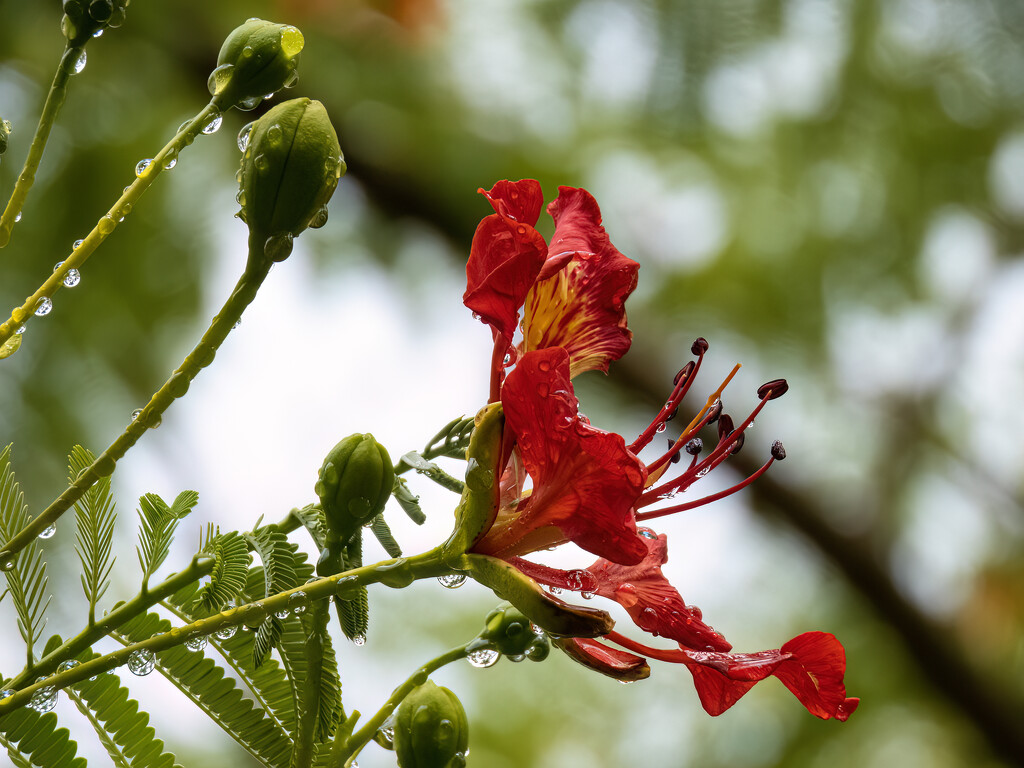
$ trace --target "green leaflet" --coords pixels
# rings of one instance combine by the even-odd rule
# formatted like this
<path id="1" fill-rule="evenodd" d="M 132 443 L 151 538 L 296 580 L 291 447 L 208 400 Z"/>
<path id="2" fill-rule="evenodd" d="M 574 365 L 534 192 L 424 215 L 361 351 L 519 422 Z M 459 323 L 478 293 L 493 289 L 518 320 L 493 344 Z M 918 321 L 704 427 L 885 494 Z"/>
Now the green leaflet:
<path id="1" fill-rule="evenodd" d="M 383 514 L 376 516 L 372 522 L 370 528 L 375 537 L 391 558 L 398 558 L 402 556 L 402 551 L 400 546 L 394 538 L 389 527 L 384 518 Z"/>
<path id="2" fill-rule="evenodd" d="M 270 719 L 248 699 L 244 697 L 233 679 L 225 676 L 224 670 L 211 659 L 200 653 L 189 651 L 183 645 L 158 653 L 157 668 L 237 742 L 255 757 L 273 768 L 287 768 L 292 748 L 291 739 L 274 721 Z M 112 633 L 128 642 L 136 642 L 171 630 L 171 623 L 152 613 L 146 613 L 125 624 L 119 633 Z"/>
<path id="3" fill-rule="evenodd" d="M 69 738 L 69 731 L 65 728 L 57 728 L 57 716 L 52 712 L 41 714 L 28 707 L 23 707 L 0 718 L 0 733 L 9 753 L 12 749 L 23 758 L 28 758 L 28 764 L 42 768 L 88 768 L 84 757 L 76 757 L 77 744 Z"/>
<path id="4" fill-rule="evenodd" d="M 248 570 L 251 560 L 246 541 L 240 533 L 233 531 L 221 535 L 211 522 L 207 527 L 205 543 L 201 544 L 201 552 L 213 555 L 215 562 L 210 578 L 210 582 L 197 592 L 193 618 L 204 617 L 220 610 L 229 600 L 237 597 L 245 587 Z"/>
<path id="5" fill-rule="evenodd" d="M 293 589 L 312 576 L 312 567 L 306 563 L 305 556 L 297 551 L 297 546 L 289 542 L 284 534 L 269 527 L 263 527 L 250 534 L 246 534 L 245 538 L 259 556 L 263 564 L 264 585 L 262 594 L 253 595 L 250 599 L 259 599 Z M 270 616 L 260 626 L 255 637 L 253 651 L 253 662 L 255 667 L 260 667 L 271 649 L 277 645 L 282 631 L 282 620 L 274 616 Z"/>
<path id="6" fill-rule="evenodd" d="M 346 598 L 336 597 L 335 604 L 339 620 L 343 633 L 351 640 L 365 639 L 368 628 L 369 609 L 368 602 L 368 591 L 365 585 L 359 584 Z M 361 567 L 363 563 L 362 550 L 362 535 L 360 530 L 344 547 L 344 569 L 349 570 Z"/>
<path id="7" fill-rule="evenodd" d="M 139 709 L 138 702 L 130 698 L 128 689 L 122 686 L 117 676 L 113 674 L 99 675 L 94 681 L 84 681 L 75 685 L 74 694 L 91 713 L 102 728 L 101 741 L 107 741 L 104 746 L 110 751 L 112 747 L 117 749 L 133 768 L 174 768 L 176 764 L 172 754 L 164 752 L 164 743 L 155 737 L 155 730 L 148 725 L 149 715 Z M 78 657 L 83 662 L 90 660 L 98 655 L 87 652 Z"/>
<path id="8" fill-rule="evenodd" d="M 45 623 L 45 612 L 51 600 L 49 596 L 43 601 L 47 586 L 46 564 L 42 559 L 41 547 L 36 540 L 20 551 L 15 559 L 13 568 L 4 572 L 8 587 L 0 596 L 10 593 L 18 616 L 18 625 L 27 646 L 27 659 L 30 666 L 33 660 L 33 648 L 35 640 L 39 638 Z M 29 523 L 29 514 L 10 462 L 11 444 L 0 452 L 0 541 L 6 542 Z"/>
<path id="9" fill-rule="evenodd" d="M 252 632 L 238 631 L 228 639 L 221 639 L 214 636 L 209 637 L 209 644 L 223 655 L 227 663 L 249 689 L 253 696 L 266 713 L 283 731 L 292 732 L 295 728 L 294 699 L 291 685 L 284 671 L 273 657 L 268 657 L 258 669 L 253 666 L 253 654 L 254 636 Z M 169 601 L 170 607 L 188 619 L 193 618 L 184 606 L 195 606 L 194 598 L 197 591 L 197 585 L 193 584 L 173 596 Z M 248 573 L 249 579 L 243 593 L 248 596 L 259 590 L 263 583 L 262 568 L 258 567 Z"/>
<path id="10" fill-rule="evenodd" d="M 188 514 L 198 501 L 198 495 L 195 491 L 187 490 L 179 494 L 170 507 L 157 494 L 149 493 L 140 497 L 140 530 L 139 535 L 140 545 L 137 549 L 140 564 L 143 571 L 143 591 L 145 591 L 150 577 L 159 567 L 167 557 L 174 532 L 180 520 Z"/>
<path id="11" fill-rule="evenodd" d="M 286 669 L 294 686 L 298 728 L 294 734 L 295 746 L 290 768 L 309 768 L 315 756 L 316 744 L 328 741 L 343 716 L 341 700 L 341 683 L 338 675 L 336 659 L 327 629 L 328 612 L 326 601 L 318 601 L 299 617 L 300 621 L 290 620 L 286 622 L 279 649 Z"/>
<path id="12" fill-rule="evenodd" d="M 114 561 L 111 557 L 112 536 L 116 515 L 110 489 L 110 476 L 99 479 L 75 505 L 76 525 L 76 550 L 82 565 L 81 581 L 85 595 L 89 602 L 89 625 L 95 624 L 95 607 L 109 586 L 109 575 Z M 75 445 L 68 458 L 69 485 L 94 462 L 95 457 L 91 452 L 79 445 Z"/>

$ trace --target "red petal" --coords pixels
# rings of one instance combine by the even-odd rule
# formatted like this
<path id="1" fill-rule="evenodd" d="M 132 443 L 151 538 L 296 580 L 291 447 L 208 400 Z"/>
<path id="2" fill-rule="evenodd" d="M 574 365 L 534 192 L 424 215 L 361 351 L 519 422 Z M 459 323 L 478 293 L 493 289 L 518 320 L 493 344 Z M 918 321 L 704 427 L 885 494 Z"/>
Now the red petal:
<path id="1" fill-rule="evenodd" d="M 501 182 L 485 194 L 497 212 L 484 218 L 477 227 L 467 265 L 467 287 L 463 299 L 464 304 L 511 342 L 518 322 L 519 311 L 546 258 L 547 246 L 543 238 L 533 227 L 539 213 L 539 203 L 530 202 L 541 193 L 536 181 L 517 182 Z M 517 216 L 528 216 L 536 209 L 530 224 L 517 220 Z"/>
<path id="2" fill-rule="evenodd" d="M 747 654 L 708 653 L 682 649 L 682 661 L 690 669 L 703 706 L 711 715 L 717 715 L 729 708 L 756 682 L 770 675 L 777 677 L 813 715 L 823 719 L 835 718 L 844 722 L 859 704 L 859 699 L 846 697 L 843 679 L 846 665 L 844 648 L 833 635 L 821 632 L 809 632 L 796 637 L 778 650 Z"/>
<path id="3" fill-rule="evenodd" d="M 479 190 L 490 202 L 496 213 L 504 217 L 535 227 L 543 204 L 543 196 L 540 184 L 536 180 L 527 179 L 516 181 L 500 180 L 489 191 Z"/>
<path id="4" fill-rule="evenodd" d="M 620 358 L 629 348 L 632 335 L 627 327 L 624 302 L 636 286 L 639 265 L 619 252 L 611 243 L 601 223 L 600 211 L 594 198 L 584 190 L 561 186 L 559 197 L 547 207 L 557 224 L 544 266 L 526 300 L 524 352 L 561 345 L 570 353 L 572 377 L 586 370 L 607 371 L 610 361 Z"/>
<path id="5" fill-rule="evenodd" d="M 663 574 L 660 566 L 667 562 L 667 537 L 663 534 L 654 538 L 649 529 L 642 529 L 641 534 L 648 550 L 647 556 L 638 565 L 624 566 L 602 559 L 587 568 L 596 578 L 598 583 L 597 594 L 620 603 L 639 627 L 654 635 L 670 638 L 690 648 L 727 652 L 732 646 L 723 636 L 704 622 L 698 609 L 686 605 L 680 595 Z"/>
<path id="6" fill-rule="evenodd" d="M 621 681 L 630 682 L 649 677 L 650 669 L 645 659 L 630 653 L 609 647 L 595 640 L 577 638 L 553 639 L 554 644 L 574 660 L 605 675 Z"/>
<path id="7" fill-rule="evenodd" d="M 473 547 L 474 551 L 506 558 L 531 552 L 558 540 L 551 532 L 552 527 L 584 549 L 615 562 L 638 563 L 648 552 L 636 531 L 632 508 L 644 485 L 644 465 L 626 449 L 622 436 L 594 428 L 580 419 L 569 376 L 568 354 L 560 347 L 526 354 L 506 379 L 502 389 L 502 401 L 507 427 L 515 436 L 522 463 L 533 482 L 532 492 L 518 504 L 512 515 L 500 516 L 489 532 Z"/>

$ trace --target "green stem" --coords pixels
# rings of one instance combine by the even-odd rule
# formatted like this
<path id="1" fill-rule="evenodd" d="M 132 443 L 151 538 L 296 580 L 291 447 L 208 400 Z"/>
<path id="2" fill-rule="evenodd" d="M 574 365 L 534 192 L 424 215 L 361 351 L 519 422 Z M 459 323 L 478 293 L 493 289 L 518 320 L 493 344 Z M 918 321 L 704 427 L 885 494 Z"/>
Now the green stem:
<path id="1" fill-rule="evenodd" d="M 0 553 L 0 569 L 49 526 L 53 524 L 100 479 L 112 473 L 118 460 L 138 441 L 151 425 L 158 424 L 163 413 L 174 400 L 183 396 L 201 369 L 212 363 L 218 348 L 240 318 L 244 309 L 253 301 L 273 262 L 262 257 L 262 252 L 254 255 L 251 247 L 249 261 L 243 274 L 226 302 L 196 346 L 118 438 L 52 503 L 9 541 L 3 544 Z"/>
<path id="2" fill-rule="evenodd" d="M 125 664 L 131 654 L 139 650 L 162 651 L 180 644 L 191 637 L 212 634 L 226 628 L 251 623 L 288 608 L 292 596 L 300 592 L 311 602 L 346 593 L 359 586 L 380 583 L 393 587 L 404 587 L 416 580 L 452 573 L 442 560 L 439 548 L 413 557 L 391 559 L 324 578 L 212 616 L 147 639 L 84 663 L 23 688 L 18 688 L 43 670 L 52 670 L 63 660 L 76 656 L 103 636 L 161 600 L 210 572 L 215 564 L 211 556 L 197 555 L 187 570 L 169 578 L 149 591 L 144 600 L 140 595 L 109 614 L 94 627 L 65 643 L 46 657 L 31 670 L 25 670 L 6 686 L 17 690 L 13 696 L 0 700 L 0 717 L 28 703 L 36 689 L 51 686 L 65 688 L 90 677 L 110 671 Z"/>
<path id="3" fill-rule="evenodd" d="M 66 46 L 49 91 L 25 162 L 11 197 L 0 219 L 0 249 L 8 244 L 14 223 L 21 211 L 30 189 L 33 184 L 49 135 L 60 109 L 66 98 L 68 83 L 73 70 L 73 64 L 84 49 L 84 45 L 77 47 Z"/>
<path id="4" fill-rule="evenodd" d="M 342 763 L 337 763 L 348 768 L 361 750 L 373 737 L 400 704 L 415 688 L 424 683 L 433 672 L 448 664 L 466 657 L 469 652 L 469 645 L 463 645 L 450 650 L 423 665 L 401 685 L 396 689 L 380 709 L 366 724 L 347 739 L 337 758 Z"/>
<path id="5" fill-rule="evenodd" d="M 211 103 L 181 128 L 171 141 L 166 144 L 141 175 L 137 177 L 79 245 L 31 296 L 27 297 L 23 305 L 13 309 L 8 320 L 0 325 L 0 345 L 32 318 L 40 300 L 53 296 L 63 285 L 63 280 L 68 271 L 79 268 L 85 261 L 131 211 L 135 203 L 165 169 L 165 165 L 177 157 L 179 151 L 192 142 L 210 120 L 221 113 L 219 109 Z M 5 223 L 14 201 L 14 197 L 2 217 Z M 0 239 L 3 235 L 2 223 L 0 224 Z"/>

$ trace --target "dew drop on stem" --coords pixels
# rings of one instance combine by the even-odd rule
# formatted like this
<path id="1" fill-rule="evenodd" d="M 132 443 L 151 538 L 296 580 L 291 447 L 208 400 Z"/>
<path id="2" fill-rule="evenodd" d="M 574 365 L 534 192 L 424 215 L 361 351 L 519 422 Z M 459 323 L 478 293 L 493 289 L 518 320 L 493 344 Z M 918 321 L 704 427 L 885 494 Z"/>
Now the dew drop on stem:
<path id="1" fill-rule="evenodd" d="M 127 664 L 129 671 L 138 676 L 145 676 L 151 673 L 155 667 L 155 655 L 153 651 L 146 649 L 139 649 L 130 654 L 128 660 Z"/>
<path id="2" fill-rule="evenodd" d="M 44 539 L 50 539 L 55 535 L 56 531 L 56 524 L 52 524 L 39 533 L 39 538 Z"/>
<path id="3" fill-rule="evenodd" d="M 139 161 L 135 168 L 135 173 L 137 177 L 142 177 L 146 172 L 150 166 L 153 162 L 152 158 L 146 158 Z"/>
<path id="4" fill-rule="evenodd" d="M 500 653 L 496 650 L 484 648 L 474 651 L 468 654 L 467 659 L 472 666 L 479 668 L 485 668 L 490 667 L 496 664 L 500 657 Z"/>
<path id="5" fill-rule="evenodd" d="M 202 134 L 209 135 L 215 133 L 220 127 L 223 121 L 222 116 L 218 114 L 205 124 L 202 129 Z"/>

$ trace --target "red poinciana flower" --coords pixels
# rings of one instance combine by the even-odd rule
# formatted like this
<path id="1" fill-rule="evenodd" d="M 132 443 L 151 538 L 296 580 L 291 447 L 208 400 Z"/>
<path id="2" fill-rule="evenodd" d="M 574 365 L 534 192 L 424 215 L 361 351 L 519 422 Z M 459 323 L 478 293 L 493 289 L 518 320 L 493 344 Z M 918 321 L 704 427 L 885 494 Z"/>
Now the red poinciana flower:
<path id="1" fill-rule="evenodd" d="M 549 210 L 557 225 L 550 247 L 534 229 L 543 199 L 536 181 L 500 182 L 486 194 L 495 210 L 477 229 L 467 270 L 466 305 L 491 326 L 495 341 L 491 370 L 491 399 L 501 401 L 506 423 L 497 469 L 501 478 L 494 512 L 466 551 L 479 559 L 499 558 L 542 585 L 610 598 L 623 606 L 641 629 L 678 642 L 677 650 L 652 649 L 612 631 L 603 637 L 627 650 L 616 649 L 594 639 L 559 640 L 560 647 L 576 660 L 619 679 L 638 679 L 650 673 L 644 657 L 683 663 L 691 671 L 704 708 L 715 716 L 726 710 L 756 682 L 771 675 L 779 678 L 815 716 L 845 720 L 859 702 L 844 695 L 844 649 L 832 635 L 816 632 L 802 634 L 777 650 L 735 655 L 725 638 L 705 623 L 698 608 L 686 604 L 660 571 L 668 556 L 666 539 L 636 523 L 708 503 L 745 487 L 786 454 L 779 442 L 762 468 L 731 489 L 691 502 L 654 509 L 649 507 L 684 490 L 742 447 L 745 430 L 766 403 L 787 391 L 785 380 L 771 381 L 759 389 L 760 404 L 737 426 L 722 410 L 720 397 L 735 369 L 662 456 L 646 466 L 637 455 L 674 415 L 698 371 L 708 344 L 699 338 L 691 350 L 698 358 L 679 371 L 671 397 L 648 428 L 628 447 L 621 436 L 595 428 L 579 412 L 570 379 L 583 370 L 604 370 L 627 350 L 632 336 L 626 327 L 624 301 L 636 284 L 637 264 L 614 249 L 601 225 L 597 203 L 583 190 L 563 187 Z M 521 556 L 570 541 L 602 558 L 587 569 L 561 570 L 533 563 Z M 705 456 L 698 432 L 717 421 L 719 441 Z M 671 480 L 665 477 L 684 452 L 692 457 L 687 467 Z M 522 342 L 512 347 L 520 310 L 525 307 Z M 515 367 L 502 382 L 506 367 Z"/>

